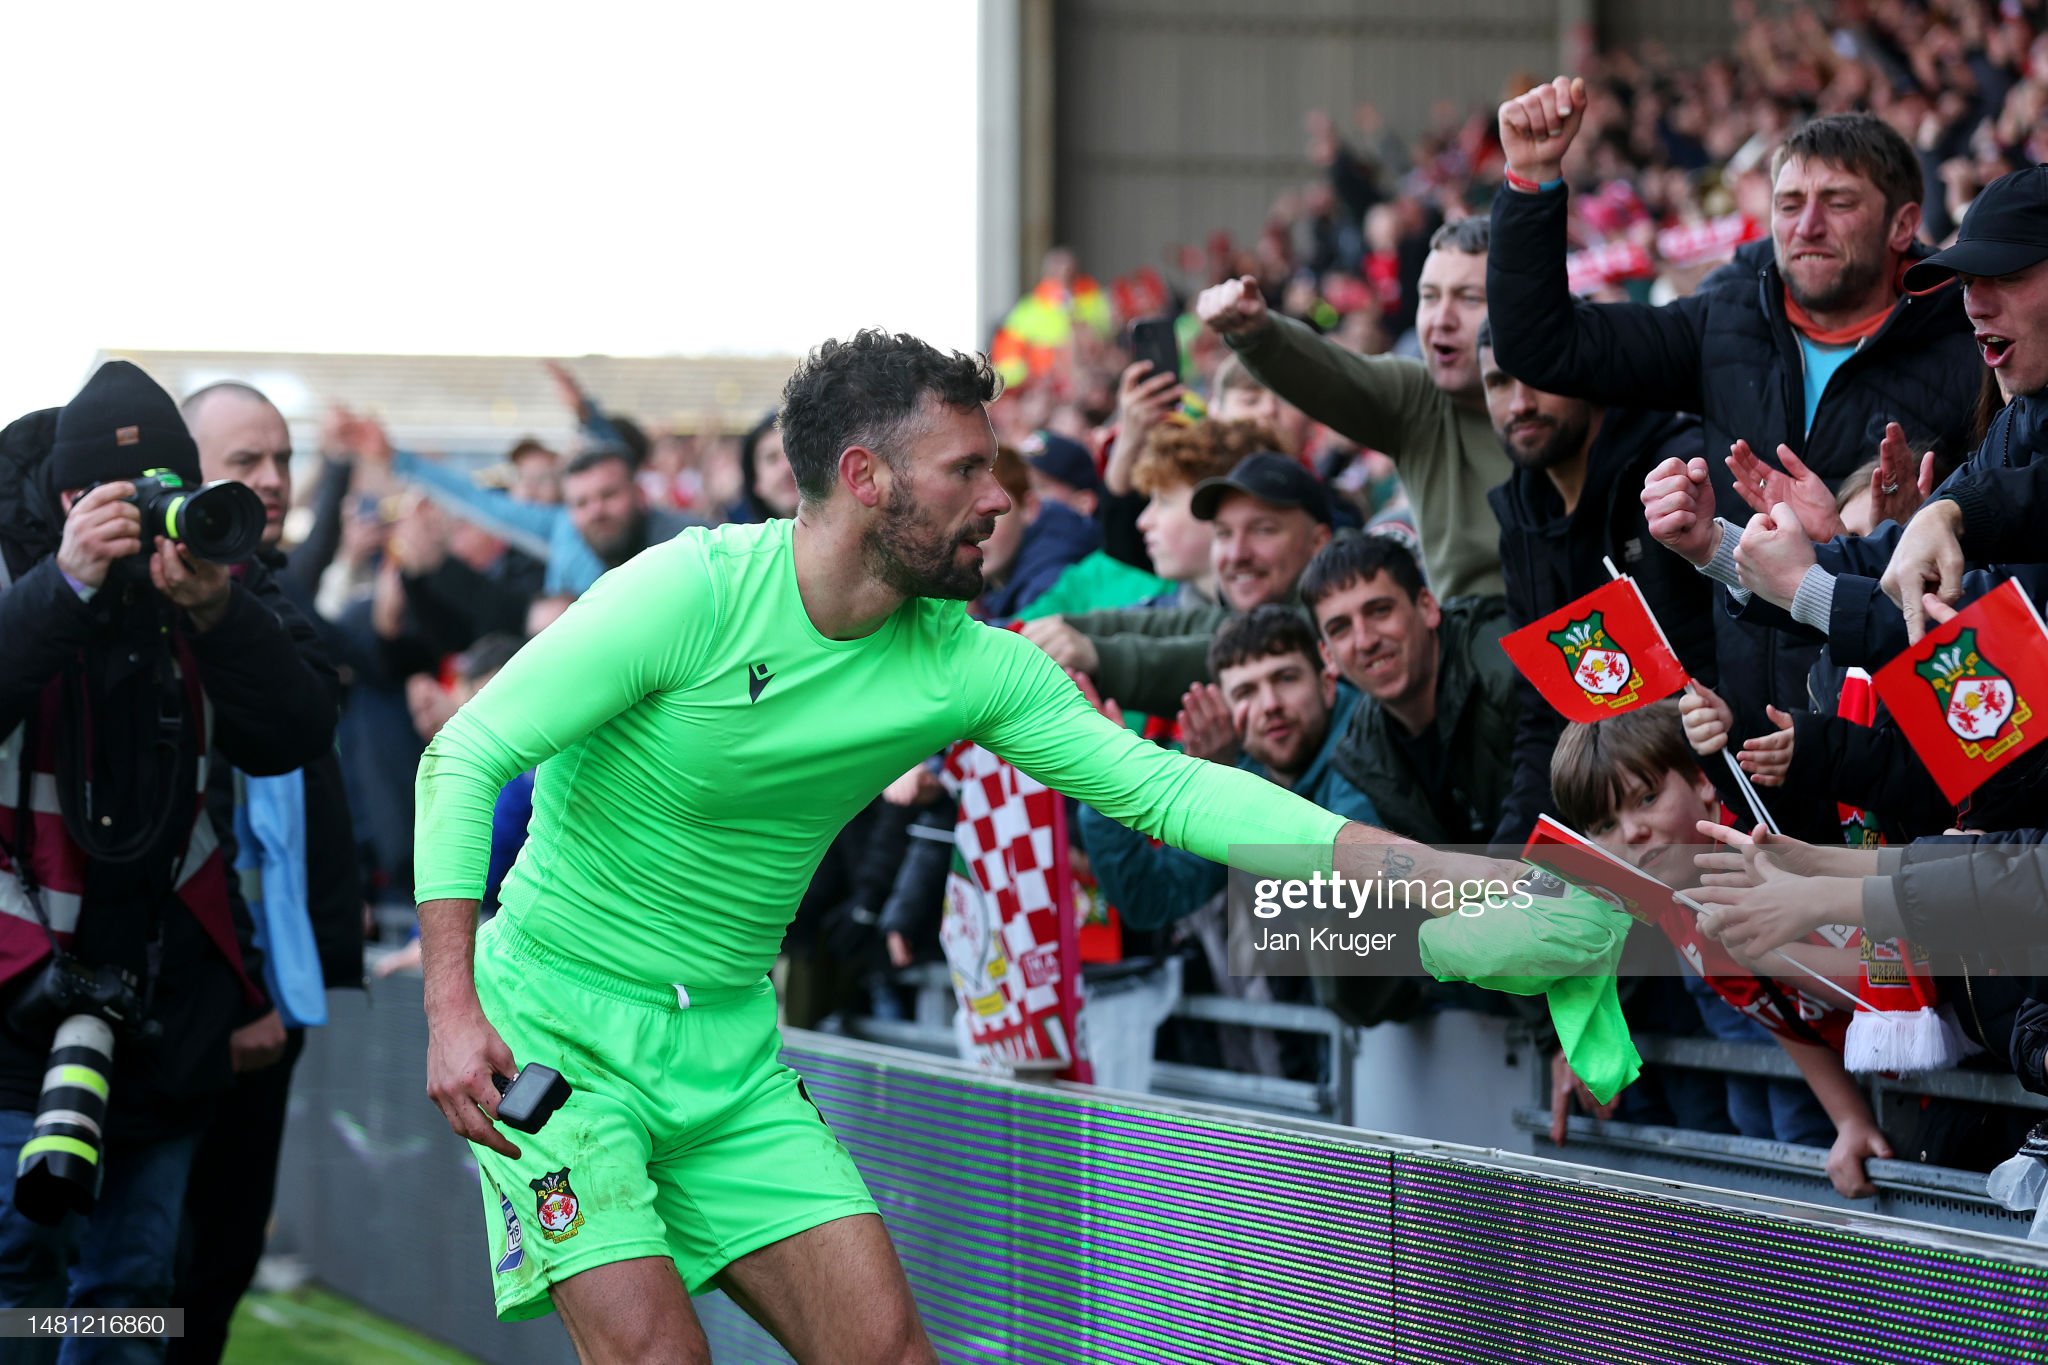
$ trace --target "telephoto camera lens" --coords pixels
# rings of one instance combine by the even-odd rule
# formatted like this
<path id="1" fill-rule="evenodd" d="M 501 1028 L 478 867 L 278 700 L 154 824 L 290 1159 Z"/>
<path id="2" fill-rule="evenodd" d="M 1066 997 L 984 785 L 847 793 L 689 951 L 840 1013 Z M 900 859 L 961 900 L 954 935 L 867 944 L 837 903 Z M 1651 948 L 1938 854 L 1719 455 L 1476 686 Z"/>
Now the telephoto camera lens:
<path id="1" fill-rule="evenodd" d="M 90 1014 L 75 1014 L 65 1019 L 56 1032 L 45 1075 L 32 1135 L 21 1149 L 15 1188 L 15 1207 L 31 1221 L 52 1227 L 70 1213 L 89 1214 L 95 1204 L 102 1178 L 101 1154 L 114 1044 L 114 1032 L 106 1021 Z"/>
<path id="2" fill-rule="evenodd" d="M 154 468 L 135 481 L 135 501 L 143 512 L 146 532 L 178 543 L 199 558 L 220 564 L 244 560 L 258 548 L 267 519 L 260 497 L 245 485 L 231 480 L 217 480 L 192 491 L 174 471 Z"/>

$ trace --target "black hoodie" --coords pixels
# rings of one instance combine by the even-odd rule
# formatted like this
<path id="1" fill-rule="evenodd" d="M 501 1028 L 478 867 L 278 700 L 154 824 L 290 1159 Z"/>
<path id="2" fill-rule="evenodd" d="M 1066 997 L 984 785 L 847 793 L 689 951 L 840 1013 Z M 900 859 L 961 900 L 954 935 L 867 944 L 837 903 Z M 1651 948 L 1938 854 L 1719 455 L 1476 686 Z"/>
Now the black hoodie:
<path id="1" fill-rule="evenodd" d="M 1500 526 L 1501 558 L 1511 628 L 1522 627 L 1608 582 L 1603 556 L 1636 581 L 1688 673 L 1712 686 L 1716 680 L 1710 580 L 1650 537 L 1639 495 L 1648 472 L 1666 458 L 1696 458 L 1704 449 L 1698 421 L 1663 413 L 1610 408 L 1589 451 L 1585 481 L 1575 510 L 1567 515 L 1561 496 L 1545 472 L 1518 468 L 1508 481 L 1487 494 Z M 1497 848 L 1518 853 L 1540 813 L 1553 813 L 1549 764 L 1564 720 L 1525 678 L 1517 678 L 1522 710 L 1515 734 L 1513 783 L 1493 839 Z"/>

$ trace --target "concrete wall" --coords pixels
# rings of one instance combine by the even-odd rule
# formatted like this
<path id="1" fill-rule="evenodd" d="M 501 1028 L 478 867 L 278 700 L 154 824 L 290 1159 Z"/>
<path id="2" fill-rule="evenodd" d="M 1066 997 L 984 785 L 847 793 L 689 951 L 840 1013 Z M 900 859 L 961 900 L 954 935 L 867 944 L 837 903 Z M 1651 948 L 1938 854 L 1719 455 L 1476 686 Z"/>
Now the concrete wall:
<path id="1" fill-rule="evenodd" d="M 1275 195 L 1318 176 L 1304 151 L 1303 117 L 1311 108 L 1329 110 L 1342 132 L 1358 102 L 1371 101 L 1393 131 L 1408 136 L 1425 125 L 1436 102 L 1492 108 L 1515 73 L 1544 77 L 1566 69 L 1595 34 L 1604 44 L 1630 44 L 1653 36 L 1689 62 L 1728 51 L 1735 29 L 1721 0 L 1219 0 L 984 0 L 1016 44 L 1027 87 L 1049 60 L 1054 100 L 1051 224 L 1058 239 L 1079 249 L 1085 268 L 1105 278 L 1145 264 L 1165 265 L 1169 248 L 1225 228 L 1242 239 L 1255 232 Z M 985 289 L 997 292 L 989 261 L 1020 262 L 1026 280 L 1035 278 L 1034 231 L 1004 239 L 1000 257 L 984 256 Z M 1028 141 L 1039 116 L 1028 100 L 1004 108 L 988 101 L 1004 93 L 993 86 L 984 93 L 984 122 L 996 126 L 1007 116 Z M 1039 4 L 1053 5 L 1054 29 L 1049 53 L 1016 20 L 1019 4 L 1027 15 Z M 1027 227 L 1043 221 L 1044 210 L 1026 186 L 1010 203 Z M 984 194 L 984 212 L 1002 209 Z"/>

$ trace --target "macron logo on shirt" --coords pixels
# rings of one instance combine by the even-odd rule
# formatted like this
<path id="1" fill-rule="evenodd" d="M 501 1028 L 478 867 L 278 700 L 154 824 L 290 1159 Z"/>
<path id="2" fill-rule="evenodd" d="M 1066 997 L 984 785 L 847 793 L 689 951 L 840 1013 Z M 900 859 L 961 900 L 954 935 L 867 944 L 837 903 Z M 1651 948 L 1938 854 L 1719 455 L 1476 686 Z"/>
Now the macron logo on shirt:
<path id="1" fill-rule="evenodd" d="M 756 663 L 750 667 L 748 681 L 750 696 L 750 704 L 757 701 L 762 692 L 774 676 L 765 663 Z"/>

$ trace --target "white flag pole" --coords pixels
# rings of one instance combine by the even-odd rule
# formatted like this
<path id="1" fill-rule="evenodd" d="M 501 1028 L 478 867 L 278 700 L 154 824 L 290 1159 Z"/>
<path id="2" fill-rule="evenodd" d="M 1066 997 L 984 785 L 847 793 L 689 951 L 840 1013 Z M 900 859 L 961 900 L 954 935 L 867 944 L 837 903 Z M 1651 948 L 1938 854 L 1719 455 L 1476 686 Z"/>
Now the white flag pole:
<path id="1" fill-rule="evenodd" d="M 1778 834 L 1782 831 L 1758 794 L 1749 776 L 1741 769 L 1731 748 L 1724 744 L 1722 752 L 1730 772 L 1745 800 L 1756 817 L 1771 833 Z M 1610 557 L 1603 556 L 1601 561 L 1613 579 L 1619 579 L 1623 577 Z M 1644 607 L 1654 623 L 1656 619 L 1645 598 Z M 1694 684 L 1688 678 L 1688 690 L 1692 690 Z M 1661 623 L 1657 624 L 1661 636 Z"/>
<path id="2" fill-rule="evenodd" d="M 1856 1008 L 1880 1014 L 1885 1013 L 1875 1006 L 1863 1000 L 1854 993 L 1819 971 L 1800 962 L 1781 949 L 1772 950 L 1771 955 L 1784 961 L 1845 999 Z M 1672 891 L 1674 899 L 1691 909 L 1697 914 L 1707 913 L 1709 908 L 1693 900 L 1683 892 Z"/>

